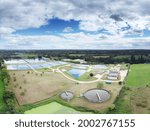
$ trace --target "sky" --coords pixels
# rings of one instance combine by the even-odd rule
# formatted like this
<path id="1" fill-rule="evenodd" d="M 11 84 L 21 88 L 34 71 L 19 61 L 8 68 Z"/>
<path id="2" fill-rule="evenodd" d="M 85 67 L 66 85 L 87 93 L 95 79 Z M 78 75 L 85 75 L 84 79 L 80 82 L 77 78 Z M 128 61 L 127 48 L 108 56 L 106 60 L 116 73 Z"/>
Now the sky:
<path id="1" fill-rule="evenodd" d="M 0 0 L 0 49 L 62 49 L 109 49 L 150 49 L 150 0 Z"/>

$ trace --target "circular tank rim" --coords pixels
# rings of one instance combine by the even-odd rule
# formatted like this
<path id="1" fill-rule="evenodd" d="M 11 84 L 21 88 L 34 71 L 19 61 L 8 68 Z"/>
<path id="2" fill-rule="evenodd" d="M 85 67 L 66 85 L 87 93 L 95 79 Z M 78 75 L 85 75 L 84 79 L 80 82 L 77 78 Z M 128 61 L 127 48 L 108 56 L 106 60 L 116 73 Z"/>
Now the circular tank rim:
<path id="1" fill-rule="evenodd" d="M 88 102 L 95 103 L 99 103 L 97 104 L 106 102 L 111 99 L 112 96 L 110 91 L 109 91 L 105 89 L 92 88 L 94 89 L 90 89 L 84 92 L 83 95 L 84 99 L 88 101 Z M 96 102 L 88 100 L 85 96 L 85 92 L 86 94 L 89 90 L 90 92 L 92 90 L 102 90 L 108 92 L 109 96 L 110 95 L 109 99 L 108 99 L 105 101 L 100 102 Z"/>
<path id="2" fill-rule="evenodd" d="M 72 94 L 72 98 L 70 99 L 69 100 L 61 97 L 62 94 L 66 92 L 64 91 L 60 93 L 59 96 L 61 99 L 69 101 L 74 98 L 74 93 L 70 91 L 65 91 Z"/>

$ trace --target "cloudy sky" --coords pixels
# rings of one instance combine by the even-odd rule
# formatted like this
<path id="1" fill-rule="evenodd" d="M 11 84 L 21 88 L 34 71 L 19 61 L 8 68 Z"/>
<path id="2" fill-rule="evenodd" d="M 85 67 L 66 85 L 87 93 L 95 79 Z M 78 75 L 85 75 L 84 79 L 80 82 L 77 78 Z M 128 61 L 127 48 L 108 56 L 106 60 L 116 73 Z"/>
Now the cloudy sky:
<path id="1" fill-rule="evenodd" d="M 150 0 L 0 0 L 0 49 L 150 49 Z"/>

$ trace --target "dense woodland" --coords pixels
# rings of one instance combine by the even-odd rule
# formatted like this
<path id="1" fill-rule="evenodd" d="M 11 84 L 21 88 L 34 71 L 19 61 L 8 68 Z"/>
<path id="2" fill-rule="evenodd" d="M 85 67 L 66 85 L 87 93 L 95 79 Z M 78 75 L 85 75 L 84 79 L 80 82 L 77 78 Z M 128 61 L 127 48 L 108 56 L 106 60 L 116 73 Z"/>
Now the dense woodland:
<path id="1" fill-rule="evenodd" d="M 0 57 L 6 59 L 14 58 L 18 59 L 23 58 L 35 58 L 39 57 L 40 58 L 44 56 L 45 57 L 50 58 L 55 60 L 70 59 L 83 59 L 89 63 L 103 63 L 107 64 L 112 63 L 110 64 L 119 63 L 128 63 L 132 64 L 143 63 L 150 63 L 150 50 L 0 50 Z"/>

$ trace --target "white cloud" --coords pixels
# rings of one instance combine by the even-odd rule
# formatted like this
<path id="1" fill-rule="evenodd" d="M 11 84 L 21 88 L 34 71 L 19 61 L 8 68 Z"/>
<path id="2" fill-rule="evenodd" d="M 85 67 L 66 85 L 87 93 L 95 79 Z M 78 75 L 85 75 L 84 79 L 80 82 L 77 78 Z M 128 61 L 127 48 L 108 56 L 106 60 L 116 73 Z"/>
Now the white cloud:
<path id="1" fill-rule="evenodd" d="M 81 33 L 75 33 L 61 34 L 58 36 L 52 35 L 32 36 L 12 35 L 5 37 L 5 39 L 7 42 L 6 46 L 8 50 L 9 49 L 13 48 L 18 49 L 126 49 L 130 48 L 132 49 L 136 48 L 141 49 L 139 48 L 145 49 L 149 49 L 150 47 L 150 37 L 144 38 L 123 38 L 115 36 L 111 36 L 104 34 L 86 34 L 83 32 L 79 32 Z"/>
<path id="2" fill-rule="evenodd" d="M 73 32 L 74 31 L 72 27 L 67 27 L 66 28 L 65 27 L 63 31 L 64 33 Z"/>
<path id="3" fill-rule="evenodd" d="M 112 0 L 65 0 L 58 0 L 60 1 L 52 0 L 35 0 L 37 1 L 29 0 L 0 0 L 0 39 L 4 39 L 11 45 L 18 45 L 18 48 L 32 45 L 33 48 L 38 47 L 38 48 L 43 47 L 43 43 L 45 43 L 44 48 L 66 48 L 83 48 L 113 48 L 126 48 L 128 47 L 133 48 L 136 46 L 135 42 L 139 43 L 137 47 L 142 47 L 142 43 L 145 47 L 142 48 L 150 48 L 149 37 L 141 39 L 140 38 L 134 39 L 124 38 L 124 35 L 131 34 L 143 34 L 144 29 L 150 29 L 150 8 L 149 10 L 150 1 L 148 0 Z M 48 35 L 44 36 L 21 36 L 13 35 L 11 34 L 17 30 L 32 28 L 38 28 L 43 25 L 47 24 L 48 20 L 54 18 L 59 18 L 65 20 L 71 20 L 71 19 L 80 21 L 79 28 L 83 31 L 79 33 L 69 33 L 73 31 L 69 26 L 64 29 L 65 34 L 60 34 L 61 36 Z M 108 36 L 104 34 L 94 34 L 102 29 L 106 29 L 113 36 Z M 85 34 L 84 31 L 88 31 L 95 32 L 92 34 Z"/>
<path id="4" fill-rule="evenodd" d="M 81 21 L 80 26 L 81 29 L 91 31 L 96 31 L 102 28 L 110 28 L 109 25 L 116 27 L 115 23 L 122 21 L 127 22 L 134 28 L 142 28 L 140 29 L 149 28 L 146 26 L 149 26 L 150 14 L 149 6 L 150 2 L 149 0 L 135 0 L 137 1 L 129 0 L 124 1 L 120 0 L 104 0 L 106 1 L 95 0 L 89 1 L 91 0 L 81 0 L 83 1 L 75 0 L 65 0 L 61 1 L 51 0 L 35 0 L 37 1 L 29 0 L 1 0 L 0 3 L 0 25 L 10 28 L 19 29 L 29 28 L 32 27 L 37 28 L 43 25 L 47 24 L 47 20 L 56 17 L 66 20 L 74 19 L 75 20 L 79 20 Z M 121 28 L 117 26 L 116 28 Z"/>
<path id="5" fill-rule="evenodd" d="M 9 34 L 15 31 L 14 29 L 10 28 L 0 27 L 0 33 L 5 34 Z"/>
<path id="6" fill-rule="evenodd" d="M 0 28 L 0 39 L 1 39 L 6 36 L 14 32 L 15 32 L 15 30 L 11 28 L 1 27 Z"/>

